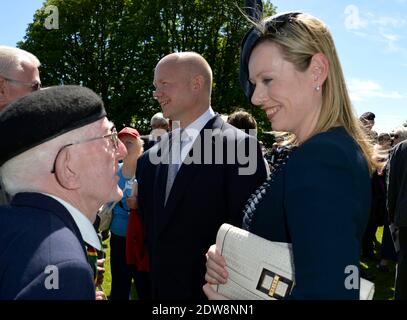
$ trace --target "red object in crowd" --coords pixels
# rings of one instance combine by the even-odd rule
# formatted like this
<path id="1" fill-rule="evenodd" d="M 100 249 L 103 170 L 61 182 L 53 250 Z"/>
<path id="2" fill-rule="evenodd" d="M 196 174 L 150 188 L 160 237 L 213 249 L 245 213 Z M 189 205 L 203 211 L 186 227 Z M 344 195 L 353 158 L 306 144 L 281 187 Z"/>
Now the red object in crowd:
<path id="1" fill-rule="evenodd" d="M 131 209 L 130 211 L 127 229 L 126 234 L 126 256 L 127 264 L 136 265 L 138 272 L 149 272 L 149 258 L 147 249 L 144 240 L 144 231 L 142 223 L 140 217 L 137 212 L 137 209 Z"/>

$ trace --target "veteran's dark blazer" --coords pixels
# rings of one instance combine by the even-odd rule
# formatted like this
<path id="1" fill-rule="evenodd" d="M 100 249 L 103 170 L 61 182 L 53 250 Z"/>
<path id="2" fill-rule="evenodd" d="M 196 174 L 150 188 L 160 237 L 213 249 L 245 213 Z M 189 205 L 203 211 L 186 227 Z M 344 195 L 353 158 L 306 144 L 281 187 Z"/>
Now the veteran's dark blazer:
<path id="1" fill-rule="evenodd" d="M 292 243 L 296 282 L 290 298 L 295 299 L 359 299 L 359 289 L 351 286 L 346 287 L 346 283 L 358 283 L 347 276 L 357 275 L 359 264 L 361 239 L 368 221 L 371 202 L 371 187 L 367 163 L 360 148 L 349 135 L 343 127 L 337 127 L 316 135 L 305 142 L 291 153 L 285 165 L 274 175 L 265 195 L 253 216 L 250 230 L 257 235 L 272 241 Z"/>
<path id="2" fill-rule="evenodd" d="M 265 164 L 257 141 L 243 132 L 224 122 L 219 116 L 214 116 L 205 126 L 201 133 L 202 138 L 205 129 L 212 129 L 212 136 L 209 146 L 212 156 L 206 151 L 209 160 L 213 163 L 216 144 L 223 153 L 223 161 L 219 164 L 201 164 L 194 163 L 186 165 L 184 161 L 179 170 L 165 206 L 164 202 L 168 165 L 162 164 L 155 165 L 151 161 L 151 152 L 158 153 L 167 139 L 163 139 L 139 158 L 137 169 L 139 211 L 144 222 L 150 256 L 153 299 L 205 299 L 203 292 L 206 259 L 205 255 L 210 245 L 215 244 L 217 231 L 222 223 L 227 222 L 241 227 L 243 206 L 251 194 L 266 178 Z M 236 153 L 231 152 L 233 163 L 227 165 L 227 144 L 235 145 L 241 153 L 248 144 L 252 142 L 251 158 L 255 165 L 255 171 L 249 175 L 238 174 L 238 169 L 246 166 L 236 163 Z M 203 142 L 200 147 L 196 140 L 189 156 L 193 156 L 195 152 L 200 152 L 204 161 Z"/>
<path id="3" fill-rule="evenodd" d="M 95 290 L 92 271 L 87 259 L 82 237 L 72 217 L 63 205 L 51 197 L 37 193 L 19 193 L 13 199 L 9 206 L 0 206 L 0 300 L 22 299 L 27 300 L 62 300 L 95 299 Z"/>

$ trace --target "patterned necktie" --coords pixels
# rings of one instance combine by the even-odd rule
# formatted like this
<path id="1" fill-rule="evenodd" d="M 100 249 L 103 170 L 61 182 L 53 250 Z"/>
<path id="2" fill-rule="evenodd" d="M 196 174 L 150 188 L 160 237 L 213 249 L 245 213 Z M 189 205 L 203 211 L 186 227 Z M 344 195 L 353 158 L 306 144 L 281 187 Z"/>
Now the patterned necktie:
<path id="1" fill-rule="evenodd" d="M 181 129 L 179 135 L 176 134 L 172 137 L 171 142 L 170 150 L 171 160 L 168 165 L 168 170 L 166 188 L 165 201 L 165 205 L 166 205 L 168 197 L 177 174 L 179 168 L 181 164 L 181 157 L 182 143 L 180 137 L 182 137 L 184 130 L 185 129 Z"/>

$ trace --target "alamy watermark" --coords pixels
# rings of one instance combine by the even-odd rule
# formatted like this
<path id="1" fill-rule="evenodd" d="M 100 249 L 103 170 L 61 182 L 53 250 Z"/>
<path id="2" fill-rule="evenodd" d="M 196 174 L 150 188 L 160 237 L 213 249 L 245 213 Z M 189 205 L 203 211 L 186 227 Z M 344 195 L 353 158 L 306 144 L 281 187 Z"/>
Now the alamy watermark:
<path id="1" fill-rule="evenodd" d="M 253 137 L 248 138 L 235 129 L 228 129 L 224 130 L 216 129 L 204 129 L 202 134 L 199 130 L 187 129 L 187 137 L 178 130 L 173 130 L 171 135 L 166 134 L 162 136 L 161 140 L 149 153 L 150 162 L 156 165 L 161 164 L 186 164 L 184 165 L 197 164 L 212 165 L 223 164 L 238 165 L 238 175 L 252 175 L 256 172 L 259 152 L 257 139 Z M 182 149 L 187 143 L 191 143 L 188 147 L 190 150 L 183 160 L 181 159 Z M 255 136 L 257 130 L 250 130 L 249 135 Z M 196 137 L 194 141 L 188 140 L 192 137 Z"/>
<path id="2" fill-rule="evenodd" d="M 44 283 L 46 289 L 49 290 L 58 290 L 59 288 L 59 271 L 57 266 L 53 265 L 47 265 L 44 271 L 45 274 L 48 274 L 48 276 L 46 276 Z"/>
<path id="3" fill-rule="evenodd" d="M 347 276 L 346 276 L 344 285 L 347 290 L 358 289 L 359 289 L 359 269 L 357 266 L 353 265 L 349 265 L 345 267 L 344 273 L 349 275 Z"/>
<path id="4" fill-rule="evenodd" d="M 47 30 L 58 29 L 59 29 L 59 11 L 57 6 L 53 5 L 48 5 L 50 6 L 45 7 L 44 12 L 48 15 L 45 20 L 44 22 L 44 26 Z"/>
<path id="5" fill-rule="evenodd" d="M 349 5 L 345 8 L 344 12 L 346 15 L 345 22 L 344 22 L 346 29 L 351 30 L 356 30 L 367 26 L 367 21 L 360 16 L 360 12 L 358 7 L 355 5 Z"/>

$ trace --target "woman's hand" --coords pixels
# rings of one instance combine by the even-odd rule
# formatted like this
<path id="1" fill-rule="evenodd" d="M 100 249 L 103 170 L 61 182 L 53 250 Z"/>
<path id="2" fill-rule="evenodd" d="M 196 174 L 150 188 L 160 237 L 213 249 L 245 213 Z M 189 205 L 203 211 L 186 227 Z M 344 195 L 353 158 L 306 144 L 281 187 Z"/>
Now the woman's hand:
<path id="1" fill-rule="evenodd" d="M 214 243 L 209 249 L 206 255 L 207 262 L 206 263 L 206 270 L 205 279 L 208 283 L 213 284 L 222 284 L 226 283 L 228 277 L 228 273 L 226 269 L 226 263 L 224 258 L 218 251 Z"/>
<path id="2" fill-rule="evenodd" d="M 223 284 L 226 283 L 228 277 L 228 273 L 226 269 L 226 263 L 224 257 L 220 254 L 216 248 L 216 245 L 212 245 L 209 249 L 206 255 L 207 262 L 206 263 L 206 270 L 205 279 L 208 283 L 203 286 L 203 291 L 209 300 L 227 300 L 228 298 L 216 292 L 214 288 L 211 285 Z"/>
<path id="3" fill-rule="evenodd" d="M 105 294 L 102 290 L 96 290 L 95 297 L 96 295 L 96 300 L 107 300 L 107 298 Z"/>
<path id="4" fill-rule="evenodd" d="M 209 300 L 229 300 L 227 297 L 222 295 L 218 293 L 212 288 L 211 284 L 207 283 L 203 286 L 203 290 L 205 294 Z"/>

